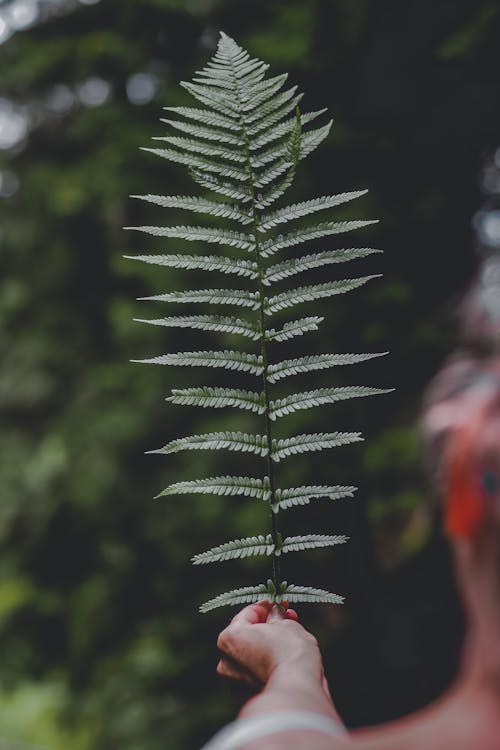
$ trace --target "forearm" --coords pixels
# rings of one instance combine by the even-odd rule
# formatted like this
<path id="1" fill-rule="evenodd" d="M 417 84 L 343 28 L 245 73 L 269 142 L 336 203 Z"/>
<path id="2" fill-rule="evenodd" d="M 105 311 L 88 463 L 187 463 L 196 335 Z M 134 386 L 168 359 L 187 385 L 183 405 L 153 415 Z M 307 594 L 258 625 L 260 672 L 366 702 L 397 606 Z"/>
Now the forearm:
<path id="1" fill-rule="evenodd" d="M 306 747 L 310 750 L 333 750 L 347 747 L 349 743 L 348 738 L 342 736 L 342 722 L 335 707 L 327 695 L 320 680 L 312 674 L 298 669 L 291 670 L 289 666 L 286 668 L 276 668 L 263 691 L 246 703 L 240 713 L 239 719 L 280 712 L 306 712 L 314 715 L 319 714 L 340 723 L 338 737 L 309 729 L 296 729 L 280 732 L 242 746 L 240 750 L 302 750 Z"/>
<path id="2" fill-rule="evenodd" d="M 272 674 L 263 690 L 245 704 L 240 713 L 240 718 L 281 710 L 300 710 L 323 714 L 338 721 L 341 721 L 337 711 L 324 689 L 321 680 L 311 672 L 286 665 L 277 667 Z"/>

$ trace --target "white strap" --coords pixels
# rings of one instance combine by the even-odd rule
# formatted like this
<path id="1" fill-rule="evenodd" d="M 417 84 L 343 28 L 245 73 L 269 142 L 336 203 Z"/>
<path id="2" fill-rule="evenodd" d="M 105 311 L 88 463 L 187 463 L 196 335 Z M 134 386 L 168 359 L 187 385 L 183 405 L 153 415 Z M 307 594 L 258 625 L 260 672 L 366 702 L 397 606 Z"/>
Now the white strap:
<path id="1" fill-rule="evenodd" d="M 201 750 L 236 750 L 245 744 L 283 731 L 304 730 L 315 731 L 337 737 L 347 737 L 347 731 L 341 722 L 321 714 L 302 711 L 280 711 L 238 720 L 228 725 L 215 735 Z"/>

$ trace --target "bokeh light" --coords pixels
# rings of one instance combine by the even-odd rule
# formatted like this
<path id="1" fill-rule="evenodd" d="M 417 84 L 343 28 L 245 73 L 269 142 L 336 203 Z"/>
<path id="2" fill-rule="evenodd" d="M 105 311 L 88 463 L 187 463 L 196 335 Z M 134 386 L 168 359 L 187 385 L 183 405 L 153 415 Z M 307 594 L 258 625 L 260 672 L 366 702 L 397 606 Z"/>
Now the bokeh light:
<path id="1" fill-rule="evenodd" d="M 15 2 L 10 4 L 5 11 L 8 24 L 15 30 L 23 30 L 35 24 L 39 17 L 40 13 L 38 3 L 34 0 L 18 0 Z"/>
<path id="2" fill-rule="evenodd" d="M 78 96 L 82 104 L 87 107 L 96 107 L 105 103 L 109 98 L 111 94 L 111 87 L 110 83 L 103 79 L 98 77 L 90 77 L 77 86 L 77 90 Z"/>
<path id="3" fill-rule="evenodd" d="M 150 102 L 154 97 L 158 89 L 158 79 L 154 74 L 141 72 L 129 77 L 126 83 L 126 90 L 127 96 L 131 103 L 138 105 L 144 105 Z"/>
<path id="4" fill-rule="evenodd" d="M 27 134 L 29 127 L 29 119 L 27 113 L 23 108 L 15 106 L 12 102 L 3 98 L 0 101 L 0 149 L 7 150 L 12 148 L 22 141 Z"/>
<path id="5" fill-rule="evenodd" d="M 46 101 L 47 107 L 52 111 L 58 114 L 63 114 L 69 111 L 75 103 L 76 99 L 75 95 L 69 86 L 62 84 L 56 84 L 51 90 L 47 96 Z"/>

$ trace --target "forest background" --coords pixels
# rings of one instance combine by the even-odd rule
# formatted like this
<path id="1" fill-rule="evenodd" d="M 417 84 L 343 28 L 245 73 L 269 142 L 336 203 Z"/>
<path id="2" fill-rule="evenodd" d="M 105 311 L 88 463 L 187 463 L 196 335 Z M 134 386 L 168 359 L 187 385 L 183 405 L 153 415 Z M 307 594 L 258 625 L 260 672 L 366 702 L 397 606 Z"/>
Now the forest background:
<path id="1" fill-rule="evenodd" d="M 280 476 L 360 485 L 356 501 L 320 502 L 287 515 L 292 527 L 348 534 L 352 540 L 337 551 L 300 553 L 287 563 L 289 578 L 347 595 L 344 606 L 301 606 L 302 621 L 319 636 L 336 701 L 349 726 L 380 722 L 422 706 L 442 691 L 456 671 L 463 625 L 445 545 L 424 475 L 416 426 L 423 389 L 445 356 L 456 346 L 454 307 L 475 269 L 473 217 L 484 204 L 484 161 L 500 144 L 500 3 L 487 0 L 97 0 L 3 0 L 0 13 L 0 748 L 19 747 L 18 742 L 56 750 L 165 750 L 194 749 L 235 712 L 240 695 L 215 677 L 216 636 L 231 614 L 227 609 L 200 616 L 198 604 L 221 591 L 257 581 L 255 563 L 191 568 L 190 556 L 230 538 L 259 532 L 262 517 L 253 501 L 224 498 L 151 498 L 170 482 L 209 474 L 215 460 L 204 455 L 169 457 L 143 455 L 173 438 L 208 429 L 237 429 L 242 417 L 231 414 L 203 415 L 162 402 L 172 384 L 200 383 L 199 373 L 133 364 L 129 360 L 185 349 L 185 334 L 133 324 L 147 309 L 134 298 L 185 287 L 187 275 L 142 268 L 122 255 L 179 249 L 179 241 L 153 242 L 122 231 L 124 224 L 170 223 L 175 214 L 137 204 L 129 193 L 195 193 L 186 172 L 138 150 L 164 131 L 162 108 L 189 101 L 178 82 L 190 79 L 212 54 L 220 28 L 305 92 L 304 109 L 327 107 L 335 125 L 326 143 L 300 166 L 293 193 L 299 199 L 368 187 L 369 194 L 335 217 L 381 218 L 381 223 L 348 239 L 356 244 L 380 246 L 386 254 L 363 262 L 362 272 L 385 274 L 360 292 L 313 306 L 327 318 L 311 345 L 315 351 L 392 351 L 388 357 L 325 375 L 322 383 L 357 383 L 398 389 L 391 395 L 314 411 L 306 423 L 316 431 L 362 430 L 367 442 L 297 461 Z M 307 420 L 294 417 L 287 426 L 296 432 Z"/>

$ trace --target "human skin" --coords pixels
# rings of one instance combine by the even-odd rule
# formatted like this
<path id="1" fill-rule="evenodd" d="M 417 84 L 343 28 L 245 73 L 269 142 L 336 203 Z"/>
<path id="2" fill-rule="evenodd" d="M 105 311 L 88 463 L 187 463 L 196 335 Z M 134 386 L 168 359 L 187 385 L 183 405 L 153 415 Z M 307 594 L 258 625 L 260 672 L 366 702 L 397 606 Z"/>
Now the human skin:
<path id="1" fill-rule="evenodd" d="M 333 750 L 347 747 L 370 750 L 500 750 L 500 499 L 497 493 L 486 497 L 482 483 L 485 469 L 500 477 L 500 366 L 497 360 L 476 361 L 469 357 L 454 359 L 437 377 L 429 390 L 425 405 L 422 428 L 431 449 L 438 458 L 435 482 L 442 497 L 446 516 L 448 477 L 466 461 L 470 470 L 464 474 L 470 484 L 467 489 L 468 501 L 481 503 L 481 511 L 473 526 L 460 528 L 456 533 L 448 532 L 454 558 L 457 583 L 464 605 L 468 626 L 459 675 L 455 683 L 436 703 L 408 717 L 379 727 L 359 730 L 337 738 L 310 731 L 283 732 L 244 746 L 244 750 L 300 750 Z M 315 712 L 339 720 L 324 674 L 317 640 L 297 622 L 296 613 L 288 609 L 284 617 L 269 601 L 244 608 L 219 636 L 218 646 L 223 655 L 218 667 L 219 674 L 249 682 L 261 690 L 241 709 L 240 718 L 281 710 L 298 710 Z"/>

